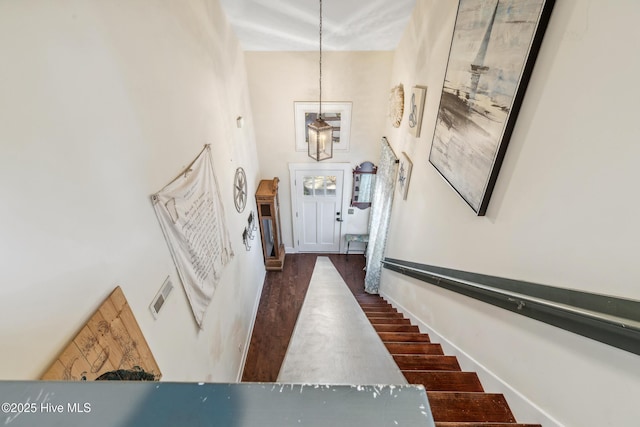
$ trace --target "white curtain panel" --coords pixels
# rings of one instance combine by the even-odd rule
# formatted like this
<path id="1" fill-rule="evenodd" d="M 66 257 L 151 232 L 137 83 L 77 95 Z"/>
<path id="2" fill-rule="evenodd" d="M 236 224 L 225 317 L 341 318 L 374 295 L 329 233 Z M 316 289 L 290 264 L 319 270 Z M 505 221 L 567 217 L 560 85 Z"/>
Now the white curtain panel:
<path id="1" fill-rule="evenodd" d="M 366 253 L 367 263 L 365 281 L 365 291 L 374 294 L 379 293 L 380 277 L 387 236 L 393 201 L 398 165 L 398 159 L 389 144 L 386 138 L 382 138 L 381 158 L 378 165 L 376 181 L 372 201 L 369 223 L 369 241 Z"/>

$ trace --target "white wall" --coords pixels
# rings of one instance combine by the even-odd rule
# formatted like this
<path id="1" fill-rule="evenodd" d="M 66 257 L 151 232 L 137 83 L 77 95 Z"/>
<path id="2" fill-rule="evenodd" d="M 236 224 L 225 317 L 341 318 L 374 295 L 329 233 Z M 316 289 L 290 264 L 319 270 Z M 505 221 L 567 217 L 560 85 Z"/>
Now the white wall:
<path id="1" fill-rule="evenodd" d="M 233 207 L 232 184 L 235 167 L 244 166 L 249 179 L 249 191 L 255 191 L 259 173 L 243 54 L 216 0 L 111 2 L 63 1 L 32 1 L 26 2 L 0 1 L 0 189 L 0 260 L 0 339 L 2 343 L 0 379 L 37 379 L 116 285 L 121 285 L 166 380 L 193 381 L 233 381 L 237 380 L 264 274 L 260 249 L 246 252 L 240 238 L 249 211 L 239 215 Z M 207 313 L 203 330 L 197 328 L 148 197 L 168 183 L 195 157 L 206 143 L 210 143 L 235 255 L 225 271 Z M 167 275 L 178 285 L 155 322 L 148 306 Z M 244 129 L 237 129 L 235 119 L 239 114 L 247 118 Z M 250 198 L 248 208 L 255 208 L 255 202 Z"/>
<path id="2" fill-rule="evenodd" d="M 284 183 L 280 187 L 281 216 L 284 243 L 288 251 L 293 250 L 291 200 L 289 181 L 288 163 L 314 162 L 305 152 L 295 152 L 294 101 L 318 101 L 318 52 L 245 52 L 247 71 L 255 122 L 256 140 L 264 178 L 269 179 L 277 175 Z M 352 101 L 350 152 L 334 152 L 333 159 L 324 162 L 348 162 L 354 167 L 364 161 L 377 162 L 380 156 L 380 140 L 383 135 L 390 87 L 389 82 L 394 52 L 323 52 L 322 101 Z M 363 233 L 367 230 L 369 209 L 362 210 L 354 209 L 354 215 L 347 215 L 348 206 L 343 206 L 343 233 Z M 345 191 L 351 192 L 351 176 L 345 178 Z"/>
<path id="3" fill-rule="evenodd" d="M 638 254 L 640 206 L 637 188 L 640 172 L 636 164 L 640 155 L 638 110 L 640 59 L 636 53 L 639 36 L 640 3 L 620 0 L 611 2 L 557 1 L 486 216 L 478 218 L 428 162 L 428 158 L 458 2 L 418 0 L 412 20 L 396 53 L 392 81 L 429 86 L 421 139 L 409 137 L 406 116 L 399 130 L 387 126 L 388 139 L 397 151 L 407 151 L 415 164 L 407 201 L 396 198 L 386 256 L 394 258 L 640 300 Z M 572 426 L 607 426 L 636 425 L 640 412 L 634 398 L 640 394 L 640 357 L 385 270 L 381 290 L 439 335 L 452 348 L 469 356 L 484 376 L 488 371 L 521 394 L 523 400 L 506 390 L 519 421 Z M 543 411 L 527 408 L 526 400 Z M 507 387 L 489 380 L 493 388 Z"/>

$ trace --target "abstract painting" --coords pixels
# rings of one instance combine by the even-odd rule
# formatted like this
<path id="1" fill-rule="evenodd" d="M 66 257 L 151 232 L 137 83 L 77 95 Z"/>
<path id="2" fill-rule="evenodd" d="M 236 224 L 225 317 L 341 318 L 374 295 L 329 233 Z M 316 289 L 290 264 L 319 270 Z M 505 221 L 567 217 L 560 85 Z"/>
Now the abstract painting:
<path id="1" fill-rule="evenodd" d="M 428 160 L 479 216 L 485 214 L 514 125 L 553 6 L 554 0 L 460 0 L 432 144 Z"/>

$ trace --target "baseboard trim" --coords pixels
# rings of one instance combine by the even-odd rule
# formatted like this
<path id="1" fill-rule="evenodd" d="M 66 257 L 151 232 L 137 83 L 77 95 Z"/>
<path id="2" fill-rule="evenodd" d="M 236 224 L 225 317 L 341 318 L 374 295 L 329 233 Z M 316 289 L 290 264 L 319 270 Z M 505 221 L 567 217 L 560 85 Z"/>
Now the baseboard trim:
<path id="1" fill-rule="evenodd" d="M 246 361 L 248 356 L 248 352 L 254 328 L 260 301 L 263 289 L 266 274 L 262 277 L 260 286 L 255 299 L 254 304 L 251 323 L 249 328 L 249 332 L 245 340 L 244 347 L 238 374 L 236 380 L 237 384 L 238 383 L 242 382 L 242 378 L 244 371 Z"/>

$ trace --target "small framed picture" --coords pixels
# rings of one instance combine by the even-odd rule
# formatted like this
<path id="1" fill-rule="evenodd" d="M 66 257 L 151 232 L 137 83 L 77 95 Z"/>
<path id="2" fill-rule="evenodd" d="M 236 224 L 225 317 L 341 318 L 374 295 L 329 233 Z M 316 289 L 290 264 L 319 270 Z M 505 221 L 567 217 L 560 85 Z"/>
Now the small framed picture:
<path id="1" fill-rule="evenodd" d="M 352 102 L 322 102 L 322 116 L 323 120 L 333 127 L 333 151 L 349 151 Z M 308 151 L 308 131 L 307 126 L 315 121 L 318 115 L 319 109 L 319 102 L 294 102 L 294 110 L 296 151 Z"/>
<path id="2" fill-rule="evenodd" d="M 403 200 L 407 200 L 408 189 L 412 171 L 412 162 L 406 153 L 402 152 L 399 165 L 398 174 L 398 188 L 401 194 L 402 194 Z"/>
<path id="3" fill-rule="evenodd" d="M 408 104 L 408 119 L 409 131 L 414 137 L 419 138 L 421 133 L 421 129 L 427 88 L 423 86 L 414 86 L 412 90 L 411 97 Z"/>

